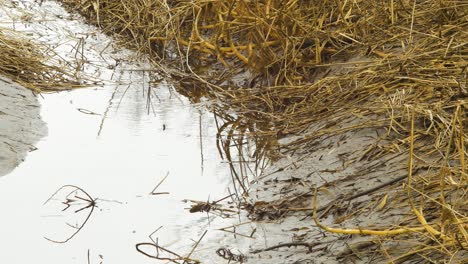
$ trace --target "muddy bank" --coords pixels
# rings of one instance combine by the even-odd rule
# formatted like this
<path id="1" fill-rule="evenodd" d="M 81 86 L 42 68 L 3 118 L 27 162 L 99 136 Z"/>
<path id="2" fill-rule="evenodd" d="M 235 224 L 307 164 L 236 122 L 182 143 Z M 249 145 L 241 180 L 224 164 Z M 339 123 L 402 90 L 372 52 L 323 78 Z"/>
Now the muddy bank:
<path id="1" fill-rule="evenodd" d="M 47 131 L 45 124 L 40 117 L 40 105 L 36 96 L 29 90 L 17 84 L 5 77 L 0 76 L 0 177 L 9 173 L 24 160 L 28 152 L 35 150 L 34 144 L 41 138 L 46 135 Z"/>
<path id="2" fill-rule="evenodd" d="M 415 161 L 410 172 L 406 163 L 411 154 L 405 151 L 395 151 L 389 155 L 382 155 L 383 151 L 395 144 L 382 128 L 364 128 L 335 135 L 320 136 L 292 152 L 283 152 L 283 157 L 270 165 L 264 172 L 254 179 L 249 189 L 249 196 L 241 205 L 246 212 L 242 221 L 238 222 L 234 230 L 238 236 L 234 239 L 222 240 L 220 244 L 236 256 L 243 256 L 251 263 L 386 263 L 417 263 L 420 257 L 435 260 L 444 258 L 443 252 L 436 253 L 430 249 L 439 246 L 423 233 L 427 229 L 418 225 L 414 210 L 407 202 L 409 188 L 416 191 L 423 190 L 428 194 L 426 199 L 433 199 L 437 193 L 434 177 L 438 170 L 421 160 Z M 433 223 L 439 204 L 425 201 L 425 208 L 420 210 L 427 220 Z M 460 250 L 451 256 L 452 263 L 465 263 L 468 256 L 466 250 Z M 326 121 L 312 125 L 307 133 L 319 133 Z M 409 187 L 408 177 L 426 180 L 425 186 L 415 183 Z M 358 117 L 349 116 L 342 126 L 348 126 L 360 121 Z M 288 137 L 280 142 L 285 144 L 298 138 Z M 452 193 L 452 199 L 457 200 L 457 193 Z M 452 184 L 459 184 L 458 180 L 454 180 Z"/>
<path id="3" fill-rule="evenodd" d="M 408 154 L 403 152 L 397 153 L 389 157 L 379 158 L 365 153 L 377 145 L 382 146 L 389 142 L 378 141 L 378 136 L 385 131 L 377 129 L 363 129 L 334 136 L 323 136 L 310 143 L 313 147 L 304 145 L 293 153 L 286 153 L 255 180 L 249 191 L 249 197 L 244 206 L 248 214 L 247 218 L 255 222 L 257 228 L 268 235 L 266 240 L 237 238 L 250 246 L 244 248 L 238 240 L 237 245 L 229 243 L 224 245 L 233 251 L 242 252 L 255 263 L 385 263 L 391 259 L 410 251 L 411 246 L 422 242 L 417 238 L 409 236 L 400 241 L 393 240 L 392 236 L 377 237 L 346 234 L 345 230 L 388 230 L 404 224 L 412 215 L 409 207 L 399 205 L 407 173 L 404 161 L 408 159 Z M 314 207 L 316 210 L 320 224 L 338 229 L 340 233 L 327 232 L 314 221 Z M 314 206 L 315 189 L 318 200 Z M 238 232 L 247 232 L 239 227 Z M 287 137 L 284 141 L 296 139 Z"/>

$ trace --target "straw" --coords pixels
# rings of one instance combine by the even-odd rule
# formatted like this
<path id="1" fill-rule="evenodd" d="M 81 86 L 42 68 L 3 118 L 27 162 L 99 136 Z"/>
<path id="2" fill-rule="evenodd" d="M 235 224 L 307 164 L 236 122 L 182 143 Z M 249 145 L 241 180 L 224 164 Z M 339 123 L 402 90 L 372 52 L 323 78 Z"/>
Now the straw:
<path id="1" fill-rule="evenodd" d="M 51 91 L 66 90 L 83 86 L 73 78 L 70 67 L 60 65 L 58 61 L 53 60 L 46 52 L 47 47 L 34 42 L 22 34 L 6 29 L 0 28 L 0 55 L 0 74 L 8 77 L 25 87 L 30 89 L 37 93 Z"/>
<path id="2" fill-rule="evenodd" d="M 468 180 L 466 159 L 467 151 L 468 101 L 467 79 L 468 71 L 468 4 L 462 1 L 379 1 L 365 0 L 351 1 L 319 0 L 309 1 L 287 0 L 197 0 L 187 1 L 99 0 L 61 0 L 69 7 L 79 12 L 89 21 L 143 54 L 149 54 L 154 64 L 173 79 L 178 90 L 196 101 L 202 96 L 213 99 L 212 110 L 226 123 L 219 127 L 218 146 L 230 162 L 238 190 L 248 191 L 248 182 L 242 166 L 250 166 L 243 159 L 233 160 L 232 145 L 239 151 L 250 141 L 256 142 L 255 167 L 260 166 L 265 158 L 273 159 L 300 149 L 311 150 L 312 143 L 325 137 L 368 128 L 385 129 L 389 145 L 368 149 L 365 153 L 378 153 L 373 157 L 381 159 L 394 153 L 406 153 L 409 162 L 398 165 L 408 169 L 408 182 L 404 188 L 392 184 L 392 198 L 412 212 L 414 217 L 406 222 L 379 230 L 352 228 L 334 228 L 321 225 L 325 230 L 344 234 L 393 235 L 428 241 L 426 246 L 417 245 L 407 253 L 394 256 L 391 250 L 381 249 L 383 255 L 394 263 L 411 258 L 447 262 L 468 246 L 467 224 L 468 218 L 467 186 Z M 427 169 L 425 174 L 415 173 L 414 166 Z M 352 159 L 348 165 L 358 162 Z"/>

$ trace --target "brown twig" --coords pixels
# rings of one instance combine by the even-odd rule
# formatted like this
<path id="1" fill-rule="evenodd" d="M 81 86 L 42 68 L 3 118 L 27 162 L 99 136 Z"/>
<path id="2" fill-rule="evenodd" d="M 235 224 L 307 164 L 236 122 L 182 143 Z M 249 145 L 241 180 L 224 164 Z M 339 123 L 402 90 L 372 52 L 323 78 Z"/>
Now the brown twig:
<path id="1" fill-rule="evenodd" d="M 96 200 L 98 199 L 93 199 L 88 193 L 81 188 L 77 186 L 73 185 L 64 185 L 55 192 L 45 201 L 44 205 L 50 202 L 53 198 L 55 196 L 62 190 L 68 188 L 72 188 L 72 191 L 68 193 L 66 197 L 66 201 L 62 203 L 66 205 L 66 206 L 62 211 L 69 209 L 76 200 L 74 198 L 84 201 L 88 202 L 87 205 L 75 211 L 74 213 L 80 212 L 89 208 L 91 208 L 85 219 L 82 223 L 69 237 L 64 240 L 56 240 L 45 237 L 44 238 L 50 242 L 57 243 L 61 244 L 66 243 L 76 236 L 83 228 L 86 224 L 90 218 L 96 206 Z M 77 193 L 75 192 L 79 191 L 86 195 L 86 197 L 82 198 L 76 195 L 72 198 L 68 197 L 73 193 Z"/>
<path id="2" fill-rule="evenodd" d="M 257 253 L 274 250 L 279 248 L 288 247 L 286 248 L 302 246 L 307 248 L 309 252 L 312 252 L 313 248 L 322 243 L 317 242 L 313 243 L 299 242 L 290 242 L 288 243 L 283 243 L 273 246 L 263 249 L 256 250 L 252 251 L 251 252 L 255 254 Z"/>

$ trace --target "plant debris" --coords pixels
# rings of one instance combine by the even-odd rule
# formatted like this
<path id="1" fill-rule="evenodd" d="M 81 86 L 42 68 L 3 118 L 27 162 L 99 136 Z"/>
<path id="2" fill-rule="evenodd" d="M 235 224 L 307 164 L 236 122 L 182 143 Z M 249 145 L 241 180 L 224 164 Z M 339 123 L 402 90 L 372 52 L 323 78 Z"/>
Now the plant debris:
<path id="1" fill-rule="evenodd" d="M 96 203 L 97 199 L 93 199 L 88 193 L 81 188 L 77 186 L 71 185 L 64 185 L 55 192 L 44 204 L 45 205 L 57 199 L 62 200 L 61 204 L 62 203 L 65 207 L 61 210 L 64 212 L 72 211 L 72 213 L 79 217 L 79 212 L 85 212 L 84 219 L 78 219 L 82 221 L 77 221 L 78 224 L 74 225 L 66 223 L 69 227 L 73 229 L 73 232 L 64 239 L 58 240 L 45 237 L 45 239 L 55 243 L 61 244 L 66 243 L 76 236 L 84 227 L 89 220 L 94 211 L 96 207 Z"/>
<path id="2" fill-rule="evenodd" d="M 388 261 L 397 263 L 408 260 L 442 262 L 452 261 L 455 256 L 466 263 L 468 207 L 467 191 L 468 97 L 467 83 L 468 69 L 468 7 L 463 1 L 369 1 L 223 0 L 163 1 L 61 0 L 67 5 L 76 10 L 107 33 L 117 35 L 142 53 L 149 54 L 155 65 L 165 64 L 160 69 L 173 78 L 179 91 L 196 101 L 203 97 L 214 99 L 211 109 L 225 122 L 219 128 L 219 152 L 230 162 L 237 191 L 248 193 L 252 181 L 246 173 L 264 167 L 266 157 L 271 160 L 293 156 L 302 159 L 317 151 L 316 146 L 328 138 L 339 139 L 332 144 L 346 144 L 350 132 L 376 130 L 375 142 L 366 149 L 361 149 L 342 157 L 343 168 L 331 168 L 316 173 L 338 173 L 342 170 L 365 162 L 369 165 L 361 171 L 362 175 L 372 173 L 396 156 L 402 156 L 394 170 L 406 169 L 406 177 L 395 176 L 406 183 L 389 185 L 385 191 L 391 194 L 380 201 L 379 207 L 388 212 L 391 208 L 411 214 L 398 224 L 377 229 L 360 227 L 336 228 L 323 225 L 315 214 L 316 224 L 331 233 L 384 236 L 391 248 L 384 246 L 378 251 Z M 358 218 L 364 210 L 362 200 L 353 211 L 351 205 L 343 212 L 338 206 L 327 209 L 324 214 L 333 213 L 345 220 Z M 402 245 L 388 235 L 396 235 L 415 242 L 404 252 L 397 250 Z M 323 194 L 333 185 L 317 187 L 317 199 L 325 199 Z M 333 184 L 357 184 L 341 179 Z M 256 150 L 244 150 L 252 141 Z M 359 198 L 372 197 L 371 192 Z M 232 154 L 234 148 L 240 155 Z"/>
<path id="3" fill-rule="evenodd" d="M 230 249 L 224 248 L 218 248 L 220 249 L 216 250 L 217 255 L 223 258 L 224 259 L 229 261 L 229 263 L 234 262 L 243 263 L 247 262 L 247 258 L 245 255 L 239 254 L 234 254 Z"/>
<path id="4" fill-rule="evenodd" d="M 53 55 L 48 55 L 46 46 L 34 42 L 18 32 L 14 32 L 10 30 L 0 28 L 0 52 L 2 55 L 0 59 L 0 74 L 5 75 L 21 85 L 38 93 L 43 91 L 46 92 L 63 90 L 67 90 L 83 86 L 73 75 L 73 69 L 65 65 L 61 65 L 59 61 L 53 59 Z"/>

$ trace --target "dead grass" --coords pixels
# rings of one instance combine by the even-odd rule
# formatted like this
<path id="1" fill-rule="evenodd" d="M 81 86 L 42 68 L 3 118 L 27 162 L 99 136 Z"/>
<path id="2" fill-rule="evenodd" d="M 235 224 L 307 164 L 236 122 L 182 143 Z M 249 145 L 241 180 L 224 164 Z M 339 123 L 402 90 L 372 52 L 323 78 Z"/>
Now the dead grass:
<path id="1" fill-rule="evenodd" d="M 75 79 L 71 73 L 71 68 L 60 64 L 47 55 L 45 47 L 28 39 L 27 37 L 10 30 L 0 28 L 0 63 L 0 74 L 5 75 L 23 86 L 32 90 L 37 93 L 50 91 L 67 90 L 81 86 Z"/>
<path id="2" fill-rule="evenodd" d="M 416 239 L 427 239 L 432 246 L 416 247 L 408 253 L 398 256 L 388 255 L 389 261 L 396 263 L 409 257 L 433 261 L 448 261 L 468 247 L 467 151 L 468 105 L 467 77 L 468 73 L 468 3 L 461 1 L 426 0 L 422 1 L 383 1 L 363 0 L 353 1 L 207 0 L 180 1 L 108 0 L 61 0 L 66 4 L 81 12 L 87 19 L 109 33 L 116 34 L 140 52 L 150 54 L 156 65 L 162 62 L 170 67 L 164 70 L 174 77 L 181 92 L 196 98 L 203 95 L 218 100 L 214 111 L 226 121 L 220 129 L 225 155 L 230 159 L 230 145 L 242 146 L 247 138 L 253 138 L 258 146 L 254 156 L 258 160 L 271 150 L 292 151 L 324 136 L 365 128 L 387 128 L 386 138 L 393 143 L 385 147 L 368 150 L 376 158 L 395 152 L 408 153 L 408 181 L 398 197 L 414 214 L 414 219 L 398 229 Z M 415 166 L 429 168 L 426 175 L 411 175 Z M 280 146 L 278 140 L 289 135 L 303 135 Z M 389 236 L 397 231 L 377 232 L 370 230 L 366 234 Z M 311 130 L 310 125 L 328 119 L 326 126 Z M 245 188 L 244 176 L 241 170 L 236 176 L 240 186 Z M 347 124 L 349 117 L 359 117 L 360 123 Z M 356 229 L 345 230 L 328 229 L 346 234 Z"/>

